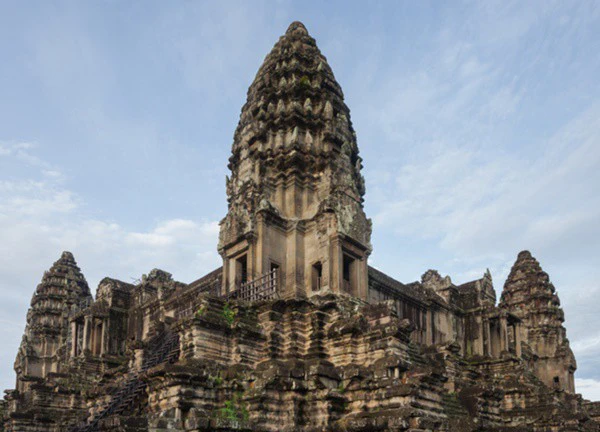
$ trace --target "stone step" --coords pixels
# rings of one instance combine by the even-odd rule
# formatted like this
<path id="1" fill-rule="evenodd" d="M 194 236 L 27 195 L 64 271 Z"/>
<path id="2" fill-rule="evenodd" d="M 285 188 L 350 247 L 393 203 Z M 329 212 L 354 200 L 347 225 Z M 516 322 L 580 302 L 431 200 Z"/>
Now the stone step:
<path id="1" fill-rule="evenodd" d="M 109 415 L 122 413 L 126 410 L 130 413 L 136 402 L 144 392 L 146 388 L 146 384 L 135 375 L 124 383 L 118 391 L 114 393 L 109 403 L 97 414 L 90 420 L 81 425 L 76 426 L 69 429 L 70 432 L 92 432 L 97 430 L 99 421 Z M 164 363 L 173 361 L 179 354 L 179 336 L 175 333 L 158 335 L 149 345 L 148 349 L 151 355 L 145 360 L 141 370 L 144 371 L 150 368 Z"/>

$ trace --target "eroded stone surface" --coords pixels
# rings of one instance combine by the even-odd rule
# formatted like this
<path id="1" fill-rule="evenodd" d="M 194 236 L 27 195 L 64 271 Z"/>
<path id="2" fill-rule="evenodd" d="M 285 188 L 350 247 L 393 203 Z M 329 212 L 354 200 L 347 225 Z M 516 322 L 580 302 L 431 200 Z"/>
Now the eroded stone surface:
<path id="1" fill-rule="evenodd" d="M 564 389 L 570 392 L 574 392 L 574 373 L 576 369 L 576 362 L 566 335 L 566 330 L 563 325 L 564 319 L 564 313 L 560 305 L 560 301 L 548 274 L 544 272 L 536 259 L 532 257 L 530 252 L 524 251 L 518 254 L 517 260 L 513 266 L 504 287 L 500 303 L 500 307 L 512 313 L 522 320 L 525 334 L 526 350 L 530 359 L 530 366 L 536 375 L 540 379 L 549 387 L 554 387 Z"/>
<path id="2" fill-rule="evenodd" d="M 362 164 L 348 108 L 344 102 L 342 91 L 326 59 L 301 23 L 293 23 L 266 57 L 249 89 L 235 134 L 229 165 L 232 176 L 227 178 L 228 213 L 221 222 L 219 251 L 223 258 L 224 289 L 231 292 L 241 281 L 235 266 L 244 266 L 248 275 L 256 277 L 278 267 L 281 279 L 281 296 L 286 297 L 310 296 L 317 291 L 346 292 L 364 298 L 367 287 L 367 258 L 370 252 L 371 223 L 363 211 L 364 180 L 361 174 Z"/>
<path id="3" fill-rule="evenodd" d="M 303 25 L 295 21 L 266 58 L 250 88 L 234 138 L 227 189 L 229 209 L 221 225 L 219 247 L 224 266 L 187 285 L 174 280 L 168 272 L 155 268 L 133 285 L 107 277 L 99 283 L 94 301 L 72 255 L 66 251 L 44 276 L 33 297 L 24 337 L 16 359 L 17 384 L 0 405 L 4 430 L 32 432 L 85 431 L 357 431 L 521 431 L 600 431 L 598 403 L 585 401 L 574 391 L 573 374 L 576 364 L 565 334 L 563 310 L 548 276 L 528 251 L 520 252 L 506 283 L 498 306 L 489 270 L 480 278 L 460 285 L 430 269 L 417 282 L 404 284 L 369 266 L 371 225 L 363 210 L 364 183 L 356 139 L 342 91 L 325 59 Z"/>

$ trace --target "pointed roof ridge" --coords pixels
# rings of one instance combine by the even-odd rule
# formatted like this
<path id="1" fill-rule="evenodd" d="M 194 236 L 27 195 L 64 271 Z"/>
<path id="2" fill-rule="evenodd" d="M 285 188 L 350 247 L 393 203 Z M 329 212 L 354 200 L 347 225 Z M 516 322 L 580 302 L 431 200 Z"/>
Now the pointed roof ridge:
<path id="1" fill-rule="evenodd" d="M 543 270 L 538 260 L 527 250 L 522 250 L 524 251 L 519 252 L 515 261 L 511 269 L 511 273 L 516 269 L 524 266 L 528 266 L 535 269 L 540 272 L 544 271 Z"/>
<path id="2" fill-rule="evenodd" d="M 60 258 L 55 262 L 53 267 L 59 265 L 72 265 L 77 266 L 77 263 L 75 259 L 73 254 L 69 251 L 63 251 L 61 254 Z"/>
<path id="3" fill-rule="evenodd" d="M 345 103 L 342 89 L 337 81 L 329 64 L 303 23 L 294 20 L 289 26 L 285 34 L 281 36 L 266 56 L 248 90 L 246 102 L 242 108 L 238 125 L 235 132 L 233 150 L 241 143 L 241 133 L 251 132 L 254 137 L 266 139 L 270 132 L 287 128 L 293 129 L 293 125 L 298 123 L 298 118 L 302 119 L 303 129 L 323 129 L 326 121 L 335 120 L 336 114 L 347 121 L 344 126 L 348 132 L 347 141 L 354 141 L 352 147 L 356 147 L 353 127 L 350 118 L 350 111 Z M 304 108 L 307 99 L 311 99 L 308 108 Z M 271 111 L 270 106 L 277 109 Z M 255 138 L 249 138 L 250 143 Z"/>
<path id="4" fill-rule="evenodd" d="M 349 109 L 344 99 L 344 94 L 325 55 L 320 50 L 316 40 L 311 36 L 302 22 L 294 21 L 289 26 L 285 34 L 281 36 L 266 56 L 247 92 L 247 100 L 242 108 L 232 147 L 234 159 L 243 146 L 252 144 L 256 140 L 267 142 L 280 131 L 292 130 L 295 126 L 299 126 L 302 132 L 309 130 L 313 138 L 321 135 L 321 139 L 340 147 L 345 146 L 343 151 L 348 154 L 355 167 L 355 179 L 359 196 L 364 196 L 364 180 L 360 175 L 361 168 L 358 145 Z M 307 150 L 303 142 L 301 151 Z M 285 142 L 283 147 L 290 143 Z"/>
<path id="5" fill-rule="evenodd" d="M 49 269 L 45 271 L 41 282 L 37 287 L 35 292 L 38 293 L 44 289 L 45 284 L 51 284 L 52 277 L 57 277 L 64 278 L 75 283 L 79 286 L 81 294 L 86 296 L 90 294 L 90 290 L 85 277 L 79 266 L 78 266 L 73 254 L 69 251 L 63 251 L 59 259 L 53 263 Z"/>
<path id="6" fill-rule="evenodd" d="M 538 293 L 543 292 L 549 296 L 553 295 L 555 291 L 550 281 L 549 275 L 545 272 L 536 258 L 527 250 L 523 250 L 518 254 L 517 258 L 511 268 L 503 287 L 500 304 L 501 306 L 507 302 L 512 302 L 516 301 L 513 297 L 519 292 L 526 292 L 530 297 L 532 294 L 532 289 Z"/>
<path id="7" fill-rule="evenodd" d="M 517 256 L 517 261 L 521 260 L 530 259 L 535 259 L 529 250 L 523 250 L 519 252 Z"/>
<path id="8" fill-rule="evenodd" d="M 290 34 L 296 31 L 302 32 L 303 33 L 307 35 L 309 35 L 308 31 L 306 27 L 302 22 L 298 21 L 293 21 L 288 27 L 287 31 L 286 29 L 286 34 Z"/>
<path id="9" fill-rule="evenodd" d="M 49 269 L 50 273 L 60 267 L 66 266 L 75 268 L 79 271 L 80 270 L 74 257 L 73 253 L 69 251 L 63 251 L 60 256 L 58 260 L 57 259 Z"/>
<path id="10" fill-rule="evenodd" d="M 74 258 L 73 254 L 69 251 L 63 251 L 61 255 L 61 259 L 67 259 L 74 260 Z"/>

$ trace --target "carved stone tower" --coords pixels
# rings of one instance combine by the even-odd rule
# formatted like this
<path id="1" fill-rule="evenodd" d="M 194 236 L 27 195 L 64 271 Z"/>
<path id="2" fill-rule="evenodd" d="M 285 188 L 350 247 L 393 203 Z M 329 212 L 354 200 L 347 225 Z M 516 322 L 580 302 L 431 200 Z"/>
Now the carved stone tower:
<path id="1" fill-rule="evenodd" d="M 63 252 L 59 260 L 45 273 L 32 298 L 31 305 L 27 315 L 27 324 L 15 362 L 15 369 L 17 376 L 17 390 L 24 391 L 28 388 L 30 383 L 34 383 L 52 373 L 60 372 L 61 364 L 68 358 L 68 353 L 64 351 L 65 343 L 70 337 L 68 319 L 71 312 L 92 301 L 92 297 L 86 281 L 70 252 Z"/>
<path id="2" fill-rule="evenodd" d="M 561 389 L 571 393 L 575 393 L 574 374 L 576 367 L 576 361 L 566 336 L 566 330 L 563 325 L 564 313 L 560 305 L 560 301 L 553 285 L 550 281 L 547 273 L 543 271 L 537 260 L 527 251 L 521 251 L 513 267 L 504 286 L 499 306 L 507 310 L 521 319 L 523 323 L 523 340 L 525 344 L 524 355 L 529 354 L 531 367 L 534 372 L 548 387 Z"/>
<path id="3" fill-rule="evenodd" d="M 344 103 L 342 91 L 324 57 L 302 23 L 293 22 L 266 58 L 249 90 L 234 137 L 230 162 L 231 178 L 227 178 L 228 213 L 221 222 L 219 248 L 223 261 L 223 292 L 231 292 L 246 282 L 271 272 L 278 274 L 278 294 L 285 298 L 309 296 L 317 291 L 345 292 L 364 299 L 367 295 L 367 259 L 370 252 L 371 223 L 363 211 L 364 181 L 360 171 L 362 166 L 348 108 Z"/>

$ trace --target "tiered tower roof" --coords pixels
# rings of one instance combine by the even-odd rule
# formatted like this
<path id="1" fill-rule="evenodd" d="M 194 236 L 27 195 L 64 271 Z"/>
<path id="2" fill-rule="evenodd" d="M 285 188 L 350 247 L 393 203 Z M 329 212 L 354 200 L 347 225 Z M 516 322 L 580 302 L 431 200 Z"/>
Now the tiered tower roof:
<path id="1" fill-rule="evenodd" d="M 70 252 L 63 252 L 61 256 L 43 276 L 33 295 L 27 317 L 26 328 L 15 364 L 17 374 L 40 376 L 50 371 L 56 371 L 58 367 L 58 361 L 56 349 L 66 340 L 68 333 L 68 320 L 69 314 L 79 308 L 82 304 L 91 302 L 92 298 L 89 287 L 74 258 Z M 38 361 L 42 362 L 40 366 L 35 366 Z"/>
<path id="2" fill-rule="evenodd" d="M 340 289 L 343 261 L 342 250 L 351 251 L 345 262 L 365 259 L 370 252 L 371 225 L 363 210 L 364 182 L 356 137 L 342 91 L 327 61 L 302 23 L 294 21 L 266 57 L 249 89 L 234 136 L 229 166 L 232 178 L 227 178 L 228 213 L 221 223 L 218 249 L 224 260 L 224 284 L 233 290 L 235 278 L 245 280 L 247 273 L 252 278 L 269 271 L 269 265 L 284 268 L 288 296 L 293 292 L 304 295 L 311 264 L 323 269 L 316 271 L 315 280 L 320 280 L 330 289 Z M 348 263 L 344 274 L 348 283 L 353 278 L 356 289 L 366 290 L 366 265 L 355 274 Z M 249 252 L 247 259 L 240 256 L 246 248 Z M 235 277 L 233 268 L 239 264 L 240 270 Z M 321 280 L 320 274 L 332 276 Z"/>
<path id="3" fill-rule="evenodd" d="M 314 215 L 319 206 L 304 206 L 300 209 L 278 203 L 274 192 L 277 183 L 293 179 L 318 191 L 317 204 L 333 207 L 342 201 L 336 194 L 349 198 L 360 207 L 353 212 L 362 212 L 362 202 L 365 191 L 356 137 L 350 118 L 350 112 L 344 101 L 343 93 L 327 61 L 302 23 L 294 21 L 266 57 L 248 91 L 247 100 L 242 109 L 239 123 L 235 132 L 230 160 L 231 178 L 227 180 L 227 192 L 230 210 L 229 223 L 225 227 L 228 237 L 252 230 L 252 217 L 261 205 L 272 208 L 284 216 L 303 219 Z M 370 233 L 370 227 L 363 226 Z M 221 242 L 228 241 L 222 237 Z"/>
<path id="4" fill-rule="evenodd" d="M 248 91 L 247 102 L 243 107 L 239 123 L 235 133 L 233 149 L 234 159 L 245 144 L 251 145 L 256 140 L 267 141 L 279 139 L 273 150 L 281 151 L 293 150 L 308 153 L 316 140 L 327 130 L 329 138 L 341 146 L 345 143 L 351 146 L 353 153 L 357 154 L 356 138 L 350 119 L 350 112 L 344 101 L 343 93 L 327 61 L 302 23 L 293 22 L 265 59 Z M 317 154 L 327 150 L 315 148 Z M 278 137 L 283 131 L 288 133 Z"/>
<path id="5" fill-rule="evenodd" d="M 90 289 L 71 252 L 65 251 L 61 256 L 43 276 L 42 281 L 37 287 L 31 301 L 31 307 L 28 314 L 28 325 L 33 332 L 43 330 L 54 331 L 64 324 L 59 320 L 66 318 L 65 314 L 72 306 L 77 305 L 83 300 L 91 299 Z"/>
<path id="6" fill-rule="evenodd" d="M 523 251 L 518 254 L 517 259 L 512 268 L 504 286 L 500 301 L 500 307 L 508 309 L 523 320 L 528 327 L 545 326 L 562 326 L 564 319 L 564 314 L 560 306 L 560 302 L 554 286 L 550 281 L 548 274 L 543 271 L 538 261 L 533 257 L 529 251 Z"/>
<path id="7" fill-rule="evenodd" d="M 547 274 L 529 251 L 521 251 L 513 266 L 504 287 L 499 306 L 519 317 L 524 325 L 524 333 L 525 351 L 532 361 L 532 368 L 537 376 L 549 387 L 561 388 L 573 393 L 575 389 L 573 375 L 577 365 L 563 326 L 564 316 L 557 293 Z"/>

